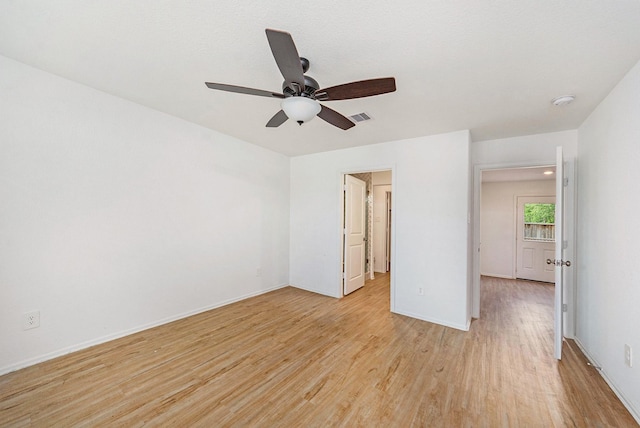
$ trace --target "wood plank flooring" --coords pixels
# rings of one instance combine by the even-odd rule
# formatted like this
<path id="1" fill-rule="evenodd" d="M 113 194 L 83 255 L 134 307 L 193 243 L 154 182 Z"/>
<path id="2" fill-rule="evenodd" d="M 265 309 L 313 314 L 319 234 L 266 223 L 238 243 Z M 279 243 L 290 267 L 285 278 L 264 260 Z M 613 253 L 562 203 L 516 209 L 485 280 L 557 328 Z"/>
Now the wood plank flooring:
<path id="1" fill-rule="evenodd" d="M 629 427 L 638 425 L 572 341 L 565 342 L 562 362 L 553 360 L 552 327 L 553 286 L 534 282 L 483 278 L 481 319 L 474 321 L 468 333 L 389 313 L 389 275 L 379 275 L 362 289 L 338 300 L 289 287 L 52 360 L 0 377 L 0 426 L 249 426 L 324 427 L 328 426 L 441 427 Z"/>

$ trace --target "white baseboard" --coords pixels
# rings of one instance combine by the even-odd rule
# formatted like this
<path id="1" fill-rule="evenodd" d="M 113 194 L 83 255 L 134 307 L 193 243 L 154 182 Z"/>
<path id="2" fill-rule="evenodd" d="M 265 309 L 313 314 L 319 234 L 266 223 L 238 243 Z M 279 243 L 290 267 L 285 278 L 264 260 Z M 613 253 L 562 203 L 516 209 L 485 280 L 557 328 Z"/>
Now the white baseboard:
<path id="1" fill-rule="evenodd" d="M 302 290 L 306 291 L 325 296 L 335 298 L 340 298 L 344 296 L 340 296 L 332 294 L 327 294 L 326 292 L 317 290 L 315 289 L 304 287 L 293 284 L 289 284 L 289 286 Z"/>
<path id="2" fill-rule="evenodd" d="M 486 276 L 498 278 L 509 279 L 514 279 L 516 278 L 510 275 L 505 275 L 492 273 L 486 272 L 481 272 L 480 275 L 482 276 Z"/>
<path id="3" fill-rule="evenodd" d="M 620 400 L 625 407 L 631 414 L 638 424 L 640 424 L 640 414 L 618 389 L 613 382 L 607 375 L 605 371 L 601 366 L 587 351 L 581 342 L 576 338 L 573 339 L 585 356 L 593 366 L 599 368 L 598 371 L 605 381 Z"/>
<path id="4" fill-rule="evenodd" d="M 133 334 L 168 323 L 227 305 L 276 290 L 288 286 L 288 284 L 283 284 L 277 286 L 251 293 L 203 307 L 190 311 L 136 327 L 73 345 L 42 355 L 24 360 L 14 364 L 0 368 L 0 375 L 2 375 L 71 353 Z"/>
<path id="5" fill-rule="evenodd" d="M 452 323 L 445 321 L 433 318 L 431 318 L 409 312 L 403 311 L 391 311 L 394 313 L 429 322 L 447 327 L 453 328 L 458 330 L 467 331 L 470 329 L 471 320 L 468 320 L 466 324 L 462 324 Z"/>

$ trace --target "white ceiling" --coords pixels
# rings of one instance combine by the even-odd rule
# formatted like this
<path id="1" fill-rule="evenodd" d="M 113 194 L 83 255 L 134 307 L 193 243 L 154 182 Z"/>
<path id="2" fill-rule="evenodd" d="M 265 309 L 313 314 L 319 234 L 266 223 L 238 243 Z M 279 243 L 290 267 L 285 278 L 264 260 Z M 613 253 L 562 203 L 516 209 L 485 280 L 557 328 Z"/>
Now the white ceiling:
<path id="1" fill-rule="evenodd" d="M 288 0 L 253 1 L 97 0 L 3 0 L 0 4 L 0 54 L 94 88 L 291 156 L 459 130 L 470 129 L 474 141 L 565 130 L 577 128 L 611 89 L 640 58 L 640 0 L 452 0 L 342 1 L 304 2 Z M 265 27 L 291 32 L 300 54 L 311 60 L 310 74 L 324 87 L 352 81 L 387 76 L 396 76 L 397 92 L 364 99 L 326 103 L 346 116 L 366 111 L 373 119 L 344 132 L 317 118 L 301 127 L 292 121 L 272 130 L 263 126 L 279 109 L 279 100 L 210 90 L 203 85 L 206 80 L 280 92 L 282 80 L 264 34 Z M 575 94 L 576 102 L 561 108 L 551 106 L 550 99 L 562 94 Z"/>

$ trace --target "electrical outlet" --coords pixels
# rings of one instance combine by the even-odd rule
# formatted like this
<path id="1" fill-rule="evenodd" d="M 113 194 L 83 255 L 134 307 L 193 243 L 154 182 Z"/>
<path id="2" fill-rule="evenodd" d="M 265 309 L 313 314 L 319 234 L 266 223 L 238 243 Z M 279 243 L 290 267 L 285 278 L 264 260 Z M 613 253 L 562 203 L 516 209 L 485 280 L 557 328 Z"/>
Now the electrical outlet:
<path id="1" fill-rule="evenodd" d="M 632 367 L 632 349 L 630 345 L 626 344 L 625 345 L 625 363 L 628 367 Z"/>
<path id="2" fill-rule="evenodd" d="M 423 287 L 418 287 L 418 295 L 424 295 L 424 291 Z"/>
<path id="3" fill-rule="evenodd" d="M 40 311 L 32 311 L 23 314 L 22 325 L 23 323 L 23 330 L 26 330 L 36 328 L 40 326 Z"/>

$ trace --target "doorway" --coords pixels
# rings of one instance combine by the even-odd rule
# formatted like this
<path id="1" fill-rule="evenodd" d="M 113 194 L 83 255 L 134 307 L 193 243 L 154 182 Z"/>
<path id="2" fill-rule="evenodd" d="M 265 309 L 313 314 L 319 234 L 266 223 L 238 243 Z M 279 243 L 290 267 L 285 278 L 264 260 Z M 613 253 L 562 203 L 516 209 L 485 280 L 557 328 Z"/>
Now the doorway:
<path id="1" fill-rule="evenodd" d="M 473 165 L 473 207 L 472 222 L 473 226 L 472 289 L 471 295 L 472 301 L 472 318 L 480 318 L 480 279 L 486 264 L 481 262 L 485 255 L 488 243 L 483 240 L 481 234 L 481 202 L 486 202 L 487 194 L 483 193 L 482 188 L 483 174 L 494 170 L 496 174 L 507 173 L 512 170 L 538 168 L 558 164 L 550 158 L 547 162 L 480 164 Z M 575 207 L 576 203 L 575 180 L 575 160 L 568 159 L 563 162 L 564 168 L 564 179 L 556 180 L 556 185 L 564 186 L 564 231 L 562 244 L 564 257 L 570 260 L 574 257 L 575 239 Z M 575 337 L 575 279 L 574 268 L 563 270 L 563 280 L 562 301 L 566 303 L 563 314 L 562 334 L 566 337 L 571 338 Z M 505 278 L 515 278 L 515 254 L 512 262 L 513 272 L 502 270 Z M 494 227 L 500 227 L 500 221 L 513 222 L 514 217 L 493 222 Z M 506 246 L 513 246 L 515 241 L 502 242 Z M 511 203 L 515 208 L 516 203 L 513 199 Z M 512 230 L 515 236 L 515 225 Z M 557 193 L 557 187 L 553 194 Z M 490 276 L 500 276 L 491 274 Z"/>
<path id="2" fill-rule="evenodd" d="M 555 283 L 555 265 L 545 262 L 549 260 L 555 260 L 555 195 L 553 196 L 518 196 L 516 214 L 516 278 L 534 281 Z"/>
<path id="3" fill-rule="evenodd" d="M 349 173 L 343 174 L 341 198 L 343 202 L 342 207 L 342 273 L 341 295 L 345 296 L 365 285 L 365 279 L 371 280 L 375 278 L 375 272 L 386 273 L 391 271 L 391 244 L 393 225 L 391 216 L 392 208 L 392 170 L 373 171 Z M 391 278 L 390 289 L 393 289 L 393 278 Z"/>
<path id="4" fill-rule="evenodd" d="M 522 253 L 518 248 L 524 246 L 521 236 L 524 232 L 520 230 L 519 221 L 522 205 L 517 203 L 526 201 L 525 197 L 536 198 L 542 196 L 551 196 L 555 194 L 555 178 L 554 174 L 544 175 L 547 171 L 553 173 L 556 168 L 548 166 L 532 168 L 518 168 L 483 171 L 481 177 L 481 198 L 479 204 L 480 253 L 479 262 L 481 275 L 511 279 L 521 277 L 523 260 Z M 538 256 L 537 252 L 533 254 L 527 245 L 525 252 L 528 257 Z M 523 265 L 527 267 L 533 262 L 527 259 Z"/>
<path id="5" fill-rule="evenodd" d="M 509 280 L 522 279 L 555 283 L 555 268 L 545 264 L 545 257 L 554 259 L 555 247 L 555 213 L 556 197 L 551 195 L 556 193 L 558 181 L 555 176 L 556 168 L 560 174 L 563 166 L 546 165 L 539 167 L 487 170 L 481 172 L 479 214 L 481 254 L 480 261 L 480 271 L 484 278 L 508 278 Z M 563 315 L 556 310 L 557 302 L 555 302 L 553 316 L 548 319 L 549 324 L 554 326 L 554 347 L 556 347 L 556 339 L 561 337 L 562 328 L 554 322 Z M 512 295 L 508 287 L 503 290 L 506 299 L 517 308 L 519 304 L 507 298 Z M 560 359 L 562 341 L 554 354 Z M 554 289 L 562 291 L 562 280 Z"/>

